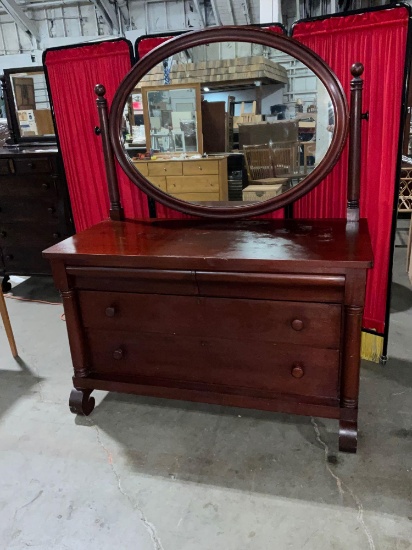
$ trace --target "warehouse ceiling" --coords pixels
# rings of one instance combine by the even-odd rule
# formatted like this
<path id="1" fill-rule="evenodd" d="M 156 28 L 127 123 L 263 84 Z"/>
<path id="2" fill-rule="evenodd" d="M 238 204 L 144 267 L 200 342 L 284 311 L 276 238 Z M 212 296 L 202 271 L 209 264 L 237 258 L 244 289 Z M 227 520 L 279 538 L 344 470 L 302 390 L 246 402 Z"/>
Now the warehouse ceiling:
<path id="1" fill-rule="evenodd" d="M 259 0 L 82 0 L 0 0 L 0 55 L 19 54 L 51 46 L 54 39 L 63 39 L 68 43 L 78 41 L 82 37 L 92 40 L 97 37 L 116 36 L 123 36 L 132 31 L 136 31 L 141 34 L 151 34 L 172 31 L 183 31 L 221 24 L 248 24 L 258 21 Z"/>

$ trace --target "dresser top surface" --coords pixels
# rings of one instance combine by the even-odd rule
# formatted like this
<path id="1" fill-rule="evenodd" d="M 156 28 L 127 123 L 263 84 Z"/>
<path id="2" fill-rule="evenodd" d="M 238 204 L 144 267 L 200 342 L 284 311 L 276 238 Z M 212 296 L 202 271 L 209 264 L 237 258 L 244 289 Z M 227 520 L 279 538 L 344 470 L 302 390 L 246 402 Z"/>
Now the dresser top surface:
<path id="1" fill-rule="evenodd" d="M 51 247 L 44 252 L 45 257 L 51 259 L 64 259 L 69 264 L 79 263 L 88 265 L 148 267 L 168 269 L 206 269 L 211 268 L 225 271 L 270 269 L 281 262 L 283 268 L 301 268 L 304 261 L 306 267 L 329 268 L 334 266 L 362 268 L 371 267 L 373 256 L 366 220 L 361 220 L 357 230 L 349 230 L 345 220 L 253 220 L 229 222 L 194 220 L 130 220 L 119 222 L 109 220 L 100 223 Z"/>

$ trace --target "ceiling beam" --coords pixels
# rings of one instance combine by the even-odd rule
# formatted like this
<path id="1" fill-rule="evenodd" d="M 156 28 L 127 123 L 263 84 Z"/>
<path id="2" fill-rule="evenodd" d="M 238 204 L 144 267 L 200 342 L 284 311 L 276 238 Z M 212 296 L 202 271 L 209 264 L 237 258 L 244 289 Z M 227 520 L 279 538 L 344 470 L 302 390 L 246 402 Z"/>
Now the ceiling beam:
<path id="1" fill-rule="evenodd" d="M 120 34 L 120 29 L 118 20 L 116 12 L 109 0 L 92 0 L 92 1 L 102 14 L 103 17 L 111 29 L 111 30 L 117 32 L 115 33 Z"/>
<path id="2" fill-rule="evenodd" d="M 197 0 L 193 0 L 194 5 L 197 12 L 201 21 L 202 27 L 205 27 L 205 20 L 199 4 L 199 1 Z"/>
<path id="3" fill-rule="evenodd" d="M 19 5 L 13 0 L 0 0 L 0 2 L 3 6 L 6 11 L 12 18 L 18 26 L 20 28 L 27 34 L 31 37 L 35 39 L 37 43 L 40 43 L 40 35 L 37 27 L 34 21 L 28 18 Z"/>

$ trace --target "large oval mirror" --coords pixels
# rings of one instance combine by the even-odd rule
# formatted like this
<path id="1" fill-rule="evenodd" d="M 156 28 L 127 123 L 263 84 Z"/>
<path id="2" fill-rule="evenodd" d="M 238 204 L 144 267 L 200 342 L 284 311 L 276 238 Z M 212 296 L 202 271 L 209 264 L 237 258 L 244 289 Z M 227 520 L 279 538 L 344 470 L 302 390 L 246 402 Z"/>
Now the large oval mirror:
<path id="1" fill-rule="evenodd" d="M 340 85 L 333 74 L 320 59 L 295 41 L 260 30 L 241 28 L 220 28 L 184 35 L 158 48 L 137 64 L 122 84 L 114 100 L 110 119 L 112 141 L 117 157 L 130 178 L 153 198 L 184 212 L 216 217 L 241 216 L 265 212 L 285 205 L 301 196 L 316 185 L 334 165 L 343 146 L 347 129 L 347 107 Z"/>

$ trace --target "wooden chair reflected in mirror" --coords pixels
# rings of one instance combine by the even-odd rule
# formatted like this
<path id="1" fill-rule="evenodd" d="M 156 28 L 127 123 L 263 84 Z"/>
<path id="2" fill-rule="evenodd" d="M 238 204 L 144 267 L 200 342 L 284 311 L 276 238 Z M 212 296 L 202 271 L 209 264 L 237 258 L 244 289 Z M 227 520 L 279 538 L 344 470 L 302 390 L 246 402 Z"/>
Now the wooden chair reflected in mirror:
<path id="1" fill-rule="evenodd" d="M 248 178 L 248 184 L 251 185 L 263 184 L 268 185 L 279 185 L 280 187 L 288 181 L 288 176 L 278 177 L 275 166 L 275 157 L 272 148 L 267 144 L 262 145 L 245 145 L 243 149 L 244 152 L 245 162 Z"/>

